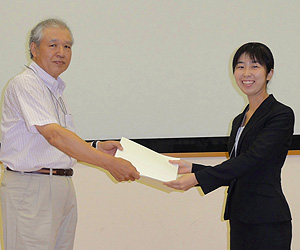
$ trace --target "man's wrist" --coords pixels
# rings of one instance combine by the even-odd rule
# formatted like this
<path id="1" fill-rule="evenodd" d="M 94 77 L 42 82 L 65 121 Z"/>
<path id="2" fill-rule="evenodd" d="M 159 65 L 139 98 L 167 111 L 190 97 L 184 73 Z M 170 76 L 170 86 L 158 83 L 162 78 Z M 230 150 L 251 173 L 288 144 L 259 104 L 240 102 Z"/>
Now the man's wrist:
<path id="1" fill-rule="evenodd" d="M 99 140 L 96 140 L 92 142 L 91 145 L 93 147 L 97 149 L 97 146 L 99 142 Z"/>

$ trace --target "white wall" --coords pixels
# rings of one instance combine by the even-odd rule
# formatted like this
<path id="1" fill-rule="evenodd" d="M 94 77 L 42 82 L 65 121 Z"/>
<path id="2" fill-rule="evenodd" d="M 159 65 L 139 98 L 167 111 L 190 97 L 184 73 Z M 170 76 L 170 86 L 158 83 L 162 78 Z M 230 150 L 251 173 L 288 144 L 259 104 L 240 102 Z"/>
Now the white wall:
<path id="1" fill-rule="evenodd" d="M 248 41 L 260 41 L 266 43 L 274 53 L 275 61 L 275 74 L 269 86 L 269 91 L 281 101 L 291 106 L 300 117 L 299 93 L 300 65 L 300 48 L 299 16 L 300 1 L 264 0 L 240 1 L 208 0 L 93 0 L 77 1 L 61 0 L 56 3 L 45 0 L 0 0 L 0 7 L 0 46 L 1 50 L 0 71 L 0 89 L 29 62 L 28 51 L 28 35 L 33 26 L 43 19 L 54 16 L 64 19 L 72 28 L 75 40 L 70 68 L 61 76 L 67 83 L 66 95 L 75 118 L 78 134 L 85 139 L 109 139 L 125 137 L 132 138 L 223 136 L 228 134 L 230 120 L 245 106 L 245 100 L 236 89 L 230 67 L 232 55 L 238 47 Z M 296 120 L 296 133 L 300 134 L 300 125 Z"/>
<path id="2" fill-rule="evenodd" d="M 93 250 L 97 249 L 108 250 L 181 250 L 194 249 L 217 250 L 227 250 L 228 240 L 227 236 L 228 232 L 227 223 L 222 220 L 222 216 L 224 201 L 225 188 L 221 188 L 205 196 L 201 196 L 198 189 L 194 188 L 184 193 L 180 192 L 167 193 L 139 183 L 115 183 L 103 172 L 98 169 L 81 164 L 77 164 L 75 168 L 75 174 L 73 178 L 77 192 L 79 212 L 79 217 L 74 250 Z M 293 233 L 292 250 L 300 249 L 300 202 L 299 185 L 300 173 L 299 168 L 300 156 L 288 156 L 282 175 L 283 188 L 292 211 L 293 217 Z M 187 160 L 215 165 L 226 158 L 199 158 Z"/>

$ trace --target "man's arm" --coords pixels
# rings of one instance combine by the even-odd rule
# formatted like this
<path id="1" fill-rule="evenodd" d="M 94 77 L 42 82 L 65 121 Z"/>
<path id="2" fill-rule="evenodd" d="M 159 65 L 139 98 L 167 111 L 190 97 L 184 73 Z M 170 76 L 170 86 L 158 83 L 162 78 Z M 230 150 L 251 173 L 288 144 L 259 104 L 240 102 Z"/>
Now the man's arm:
<path id="1" fill-rule="evenodd" d="M 39 132 L 50 144 L 71 157 L 76 159 L 102 168 L 109 171 L 112 175 L 117 181 L 125 181 L 139 179 L 139 174 L 134 166 L 129 162 L 125 160 L 120 158 L 116 158 L 108 154 L 106 154 L 94 148 L 88 143 L 87 143 L 73 132 L 60 126 L 60 125 L 54 123 L 36 127 Z"/>

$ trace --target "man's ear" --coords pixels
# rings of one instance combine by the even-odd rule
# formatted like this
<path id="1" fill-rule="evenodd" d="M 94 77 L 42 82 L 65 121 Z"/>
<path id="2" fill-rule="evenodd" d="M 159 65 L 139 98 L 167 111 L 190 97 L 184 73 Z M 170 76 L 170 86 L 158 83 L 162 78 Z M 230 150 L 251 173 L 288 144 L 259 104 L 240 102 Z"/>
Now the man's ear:
<path id="1" fill-rule="evenodd" d="M 30 45 L 30 51 L 33 56 L 33 57 L 37 57 L 38 53 L 38 45 L 37 47 L 36 43 L 32 42 Z"/>

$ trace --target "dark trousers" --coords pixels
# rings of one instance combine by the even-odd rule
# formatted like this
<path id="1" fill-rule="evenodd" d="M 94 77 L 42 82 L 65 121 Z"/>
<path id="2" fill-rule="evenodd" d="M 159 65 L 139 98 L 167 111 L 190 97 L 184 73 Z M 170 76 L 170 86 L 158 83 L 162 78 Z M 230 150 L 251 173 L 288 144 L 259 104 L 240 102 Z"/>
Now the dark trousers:
<path id="1" fill-rule="evenodd" d="M 291 245 L 292 233 L 292 226 L 291 221 L 278 222 L 272 223 L 250 224 L 246 224 L 235 220 L 230 222 L 230 250 L 290 250 Z"/>

